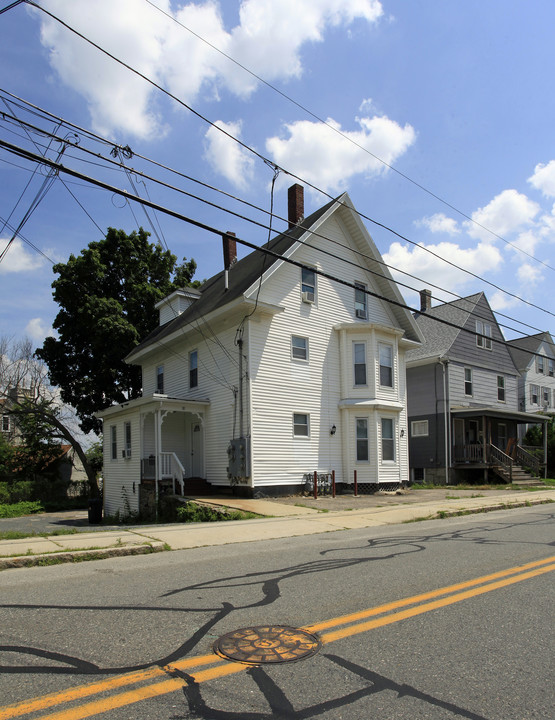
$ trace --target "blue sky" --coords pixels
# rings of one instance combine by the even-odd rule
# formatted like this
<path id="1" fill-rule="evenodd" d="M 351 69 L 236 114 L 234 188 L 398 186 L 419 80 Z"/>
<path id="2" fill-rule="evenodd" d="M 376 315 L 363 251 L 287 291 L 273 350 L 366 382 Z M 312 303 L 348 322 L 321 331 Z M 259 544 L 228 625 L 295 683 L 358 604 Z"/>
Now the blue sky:
<path id="1" fill-rule="evenodd" d="M 554 328 L 555 152 L 553 138 L 555 99 L 551 90 L 555 4 L 548 1 L 468 0 L 464 2 L 375 0 L 226 0 L 184 4 L 167 0 L 41 0 L 37 3 L 262 155 L 333 196 L 347 189 L 358 211 L 413 241 L 409 244 L 382 227 L 364 221 L 388 264 L 419 279 L 394 274 L 416 290 L 435 285 L 460 296 L 484 290 L 509 338 Z M 188 110 L 36 9 L 23 3 L 0 15 L 0 88 L 136 153 L 126 164 L 263 223 L 266 215 L 141 160 L 137 153 L 268 210 L 273 169 Z M 102 237 L 109 225 L 130 232 L 140 224 L 151 231 L 148 217 L 112 194 L 67 177 L 55 180 L 20 232 L 49 259 L 18 237 L 0 264 L 0 335 L 28 336 L 40 346 L 58 310 L 51 297 L 52 266 Z M 0 148 L 0 225 L 19 225 L 45 178 L 44 171 Z M 159 214 L 149 214 L 160 237 L 178 257 L 195 258 L 200 280 L 223 268 L 219 238 Z M 267 240 L 267 232 L 245 221 L 134 176 L 134 187 L 158 203 L 260 245 Z M 0 139 L 36 152 L 36 138 L 5 116 L 14 114 L 51 132 L 56 125 L 0 99 Z M 102 160 L 84 163 L 80 151 L 67 149 L 62 163 L 132 192 L 130 180 L 122 171 L 107 170 Z M 286 217 L 286 189 L 294 180 L 282 172 L 275 183 L 274 211 Z M 326 196 L 306 188 L 306 214 L 328 201 Z M 78 132 L 80 146 L 109 158 L 109 146 L 97 144 Z M 265 85 L 213 48 L 218 48 L 280 91 Z M 416 292 L 400 288 L 409 306 L 418 306 Z M 13 234 L 5 226 L 0 235 L 0 253 Z M 55 159 L 61 145 L 53 143 L 46 152 Z M 454 297 L 433 287 L 434 296 L 450 300 Z"/>

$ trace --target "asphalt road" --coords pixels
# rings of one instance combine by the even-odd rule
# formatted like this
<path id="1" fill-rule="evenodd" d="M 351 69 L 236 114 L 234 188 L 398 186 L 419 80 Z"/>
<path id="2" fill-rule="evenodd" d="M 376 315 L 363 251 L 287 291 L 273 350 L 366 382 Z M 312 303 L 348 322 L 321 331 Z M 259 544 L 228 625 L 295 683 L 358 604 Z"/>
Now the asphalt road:
<path id="1" fill-rule="evenodd" d="M 260 720 L 264 718 L 387 719 L 406 720 L 460 718 L 503 720 L 554 717 L 552 605 L 555 563 L 553 510 L 549 505 L 479 515 L 258 543 L 211 547 L 156 555 L 3 572 L 0 579 L 0 720 L 14 717 L 71 720 L 88 717 L 121 720 L 204 718 L 218 720 Z M 324 643 L 315 654 L 295 662 L 267 663 L 250 666 L 223 660 L 213 654 L 212 647 L 224 634 L 251 627 L 287 626 L 308 629 Z M 279 652 L 290 650 L 285 635 L 281 634 Z M 34 705 L 7 706 L 34 698 Z"/>

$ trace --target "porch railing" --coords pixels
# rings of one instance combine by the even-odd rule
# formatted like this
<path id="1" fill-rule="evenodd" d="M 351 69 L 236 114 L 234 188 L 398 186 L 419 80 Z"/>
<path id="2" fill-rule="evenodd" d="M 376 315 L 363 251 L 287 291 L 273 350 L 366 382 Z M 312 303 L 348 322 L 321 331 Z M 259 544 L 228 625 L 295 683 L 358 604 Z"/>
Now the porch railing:
<path id="1" fill-rule="evenodd" d="M 185 470 L 180 460 L 174 452 L 164 452 L 160 454 L 160 471 L 162 479 L 171 479 L 173 484 L 173 493 L 175 494 L 176 481 L 179 483 L 182 496 L 184 493 L 184 484 Z M 142 460 L 142 477 L 145 479 L 155 479 L 155 456 L 150 457 Z"/>
<path id="2" fill-rule="evenodd" d="M 160 454 L 161 464 L 161 471 L 162 477 L 171 477 L 173 484 L 173 492 L 175 495 L 175 484 L 176 480 L 179 482 L 182 496 L 184 493 L 184 480 L 185 470 L 177 455 L 173 452 L 164 452 Z"/>
<path id="3" fill-rule="evenodd" d="M 539 477 L 541 476 L 541 464 L 537 457 L 523 448 L 522 446 L 517 445 L 515 449 L 517 464 L 524 468 L 529 469 L 532 475 Z"/>
<path id="4" fill-rule="evenodd" d="M 489 448 L 490 464 L 495 465 L 501 468 L 503 475 L 507 478 L 509 482 L 512 482 L 513 468 L 513 459 L 508 455 L 494 445 L 490 445 Z"/>
<path id="5" fill-rule="evenodd" d="M 453 452 L 453 461 L 457 463 L 482 463 L 486 462 L 484 445 L 478 443 L 474 444 L 456 445 L 455 444 Z"/>

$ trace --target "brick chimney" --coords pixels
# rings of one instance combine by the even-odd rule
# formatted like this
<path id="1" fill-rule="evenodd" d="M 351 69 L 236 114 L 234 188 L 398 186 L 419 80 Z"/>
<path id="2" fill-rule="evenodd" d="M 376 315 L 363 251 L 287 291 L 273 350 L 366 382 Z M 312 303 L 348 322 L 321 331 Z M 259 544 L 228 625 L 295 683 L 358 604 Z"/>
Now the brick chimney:
<path id="1" fill-rule="evenodd" d="M 304 187 L 298 184 L 295 184 L 288 188 L 288 213 L 289 229 L 295 226 L 304 216 Z"/>
<path id="2" fill-rule="evenodd" d="M 224 267 L 227 271 L 237 260 L 237 244 L 235 239 L 236 235 L 234 232 L 228 231 L 222 236 L 223 244 Z"/>
<path id="3" fill-rule="evenodd" d="M 432 294 L 431 290 L 427 289 L 420 290 L 420 312 L 424 313 L 432 308 Z"/>

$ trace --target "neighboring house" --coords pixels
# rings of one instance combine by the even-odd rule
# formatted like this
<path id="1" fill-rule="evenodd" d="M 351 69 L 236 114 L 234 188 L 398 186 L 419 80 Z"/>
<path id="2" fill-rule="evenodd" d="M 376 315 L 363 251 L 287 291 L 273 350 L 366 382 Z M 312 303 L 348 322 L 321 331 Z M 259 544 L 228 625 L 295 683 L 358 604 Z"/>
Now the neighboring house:
<path id="1" fill-rule="evenodd" d="M 521 374 L 518 384 L 518 397 L 519 409 L 531 413 L 555 414 L 555 348 L 552 337 L 548 332 L 545 332 L 508 341 L 509 350 L 516 366 Z M 521 431 L 523 436 L 528 426 L 522 426 Z"/>
<path id="2" fill-rule="evenodd" d="M 421 346 L 407 353 L 407 374 L 411 477 L 417 481 L 453 482 L 482 478 L 487 480 L 491 472 L 508 481 L 523 477 L 516 467 L 533 465 L 539 471 L 533 460 L 516 445 L 518 427 L 539 420 L 519 409 L 518 388 L 520 376 L 488 301 L 483 292 L 452 302 L 431 307 L 431 292 L 425 289 L 421 293 L 421 312 L 415 316 L 425 340 Z"/>
<path id="3" fill-rule="evenodd" d="M 243 495 L 295 493 L 301 489 L 306 472 L 334 473 L 338 487 L 352 486 L 356 470 L 360 490 L 409 481 L 406 407 L 405 352 L 419 344 L 421 336 L 412 314 L 403 308 L 402 298 L 370 236 L 345 193 L 303 220 L 303 187 L 296 185 L 289 189 L 289 229 L 264 246 L 273 256 L 256 250 L 237 262 L 236 243 L 230 232 L 223 237 L 225 269 L 195 290 L 176 291 L 159 304 L 160 326 L 125 359 L 142 367 L 143 397 L 101 411 L 104 427 L 104 498 L 106 514 L 138 510 L 165 491 L 176 490 L 186 495 L 208 490 L 196 481 L 202 479 L 215 491 L 231 488 Z"/>
<path id="4" fill-rule="evenodd" d="M 1 425 L 0 429 L 5 440 L 12 445 L 17 445 L 21 444 L 21 434 L 15 416 L 10 412 L 14 405 L 34 396 L 34 390 L 29 388 L 9 388 L 6 393 L 6 397 L 0 398 L 0 413 Z"/>

